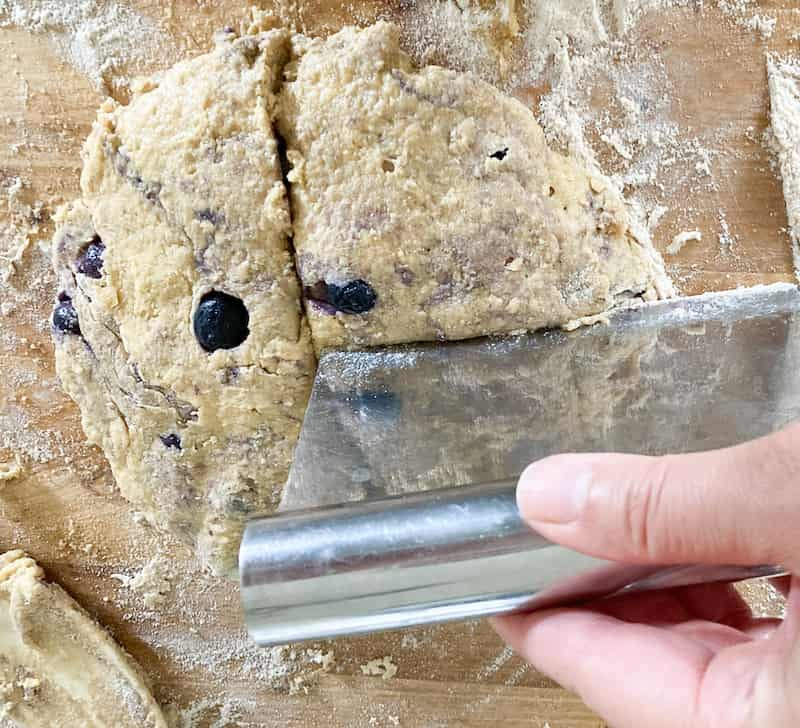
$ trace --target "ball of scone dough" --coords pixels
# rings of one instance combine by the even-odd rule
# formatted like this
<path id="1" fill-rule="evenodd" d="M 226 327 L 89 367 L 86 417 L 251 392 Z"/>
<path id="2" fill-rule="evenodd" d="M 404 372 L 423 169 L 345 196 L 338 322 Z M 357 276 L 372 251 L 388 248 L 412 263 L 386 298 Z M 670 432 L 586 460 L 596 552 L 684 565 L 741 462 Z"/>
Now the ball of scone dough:
<path id="1" fill-rule="evenodd" d="M 399 47 L 397 28 L 380 23 L 362 30 L 347 28 L 324 40 L 293 39 L 297 57 L 286 69 L 287 83 L 281 88 L 278 126 L 287 143 L 297 265 L 304 288 L 315 345 L 319 348 L 442 339 L 457 339 L 565 324 L 575 319 L 597 314 L 632 298 L 652 299 L 672 293 L 660 259 L 643 232 L 635 232 L 623 199 L 606 178 L 549 149 L 533 114 L 517 101 L 471 75 L 432 66 L 416 70 Z"/>
<path id="2" fill-rule="evenodd" d="M 279 30 L 246 37 L 223 37 L 212 52 L 176 66 L 158 78 L 142 83 L 128 106 L 105 102 L 84 149 L 83 199 L 62 210 L 53 250 L 60 288 L 53 318 L 58 373 L 66 389 L 80 405 L 84 429 L 90 441 L 103 447 L 122 494 L 153 522 L 195 544 L 202 561 L 218 573 L 234 568 L 244 520 L 274 510 L 284 485 L 313 378 L 315 363 L 289 247 L 290 218 L 273 124 L 276 91 L 289 51 L 288 36 Z"/>

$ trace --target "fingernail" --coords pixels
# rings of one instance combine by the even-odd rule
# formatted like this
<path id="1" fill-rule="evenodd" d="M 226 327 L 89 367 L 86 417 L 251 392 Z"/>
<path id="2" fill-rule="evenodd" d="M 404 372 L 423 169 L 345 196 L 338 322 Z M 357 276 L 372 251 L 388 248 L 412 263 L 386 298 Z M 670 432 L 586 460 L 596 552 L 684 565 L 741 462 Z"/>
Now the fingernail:
<path id="1" fill-rule="evenodd" d="M 583 458 L 568 456 L 560 456 L 543 460 L 533 464 L 524 471 L 518 484 L 517 499 L 521 513 L 526 520 L 545 523 L 564 524 L 578 520 L 584 509 L 588 497 L 592 474 L 591 467 L 586 465 Z"/>

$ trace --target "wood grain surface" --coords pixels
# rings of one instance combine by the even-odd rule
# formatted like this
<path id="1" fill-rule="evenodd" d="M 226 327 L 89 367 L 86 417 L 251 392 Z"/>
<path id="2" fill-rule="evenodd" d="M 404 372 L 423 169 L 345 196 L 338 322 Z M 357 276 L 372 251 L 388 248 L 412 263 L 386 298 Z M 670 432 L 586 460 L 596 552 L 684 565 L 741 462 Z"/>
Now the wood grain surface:
<path id="1" fill-rule="evenodd" d="M 477 622 L 341 641 L 318 647 L 335 652 L 335 666 L 326 673 L 302 650 L 272 654 L 250 648 L 243 633 L 236 588 L 201 575 L 182 546 L 140 524 L 117 494 L 103 455 L 85 444 L 76 407 L 57 387 L 48 328 L 53 282 L 44 245 L 52 233 L 50 218 L 57 205 L 77 194 L 81 146 L 102 95 L 62 57 L 47 35 L 9 27 L 0 29 L 0 198 L 21 178 L 20 202 L 42 209 L 28 214 L 0 205 L 0 230 L 8 224 L 37 230 L 16 271 L 0 289 L 0 464 L 18 458 L 24 471 L 18 478 L 0 483 L 0 549 L 23 547 L 140 661 L 151 678 L 158 700 L 184 709 L 184 725 L 321 726 L 356 728 L 363 726 L 549 726 L 553 728 L 598 728 L 605 724 L 572 696 L 512 657 L 487 625 Z M 645 17 L 636 34 L 637 44 L 661 57 L 671 84 L 672 120 L 710 146 L 727 152 L 711 158 L 713 185 L 694 186 L 683 179 L 679 163 L 663 175 L 653 194 L 670 209 L 654 238 L 663 251 L 678 231 L 698 228 L 704 237 L 668 259 L 670 271 L 686 294 L 793 279 L 782 191 L 759 137 L 769 123 L 764 50 L 789 51 L 800 21 L 792 0 L 760 4 L 778 18 L 778 30 L 768 42 L 725 21 L 716 10 L 677 9 Z M 239 19 L 248 4 L 231 0 L 137 0 L 129 4 L 162 27 L 170 42 L 145 70 L 153 70 L 207 48 L 212 31 Z M 146 607 L 139 592 L 122 583 L 155 557 L 167 567 L 170 582 L 161 605 Z M 302 19 L 308 32 L 330 32 L 353 18 L 337 2 L 304 2 Z M 361 664 L 390 655 L 399 670 L 391 681 L 361 674 Z M 359 20 L 403 12 L 403 3 L 374 3 L 358 3 Z M 719 245 L 720 209 L 736 241 L 732 248 Z M 520 89 L 519 96 L 532 104 L 546 89 Z M 614 157 L 601 155 L 601 162 L 613 171 Z"/>

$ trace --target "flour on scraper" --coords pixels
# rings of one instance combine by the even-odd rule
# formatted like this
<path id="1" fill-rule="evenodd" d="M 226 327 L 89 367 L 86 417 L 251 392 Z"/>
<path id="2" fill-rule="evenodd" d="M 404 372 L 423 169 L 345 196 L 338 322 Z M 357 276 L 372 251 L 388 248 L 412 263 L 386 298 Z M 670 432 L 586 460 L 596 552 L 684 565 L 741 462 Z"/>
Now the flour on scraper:
<path id="1" fill-rule="evenodd" d="M 202 561 L 220 574 L 235 567 L 242 526 L 248 518 L 275 509 L 285 480 L 310 390 L 315 366 L 308 328 L 302 314 L 299 287 L 289 249 L 290 217 L 272 123 L 276 87 L 289 50 L 288 36 L 279 30 L 241 38 L 224 36 L 212 52 L 176 66 L 159 78 L 142 83 L 128 106 L 105 102 L 84 149 L 83 199 L 62 210 L 53 250 L 60 288 L 53 318 L 58 373 L 66 390 L 79 403 L 86 437 L 104 449 L 122 494 L 154 523 L 194 544 Z"/>
<path id="2" fill-rule="evenodd" d="M 318 349 L 414 341 L 457 339 L 565 324 L 635 299 L 650 300 L 672 294 L 661 260 L 642 231 L 635 231 L 623 198 L 608 180 L 548 148 L 540 128 L 528 108 L 473 76 L 433 66 L 417 69 L 399 47 L 397 28 L 380 22 L 364 30 L 347 28 L 323 41 L 294 37 L 296 59 L 287 68 L 279 100 L 278 127 L 287 143 L 297 268 L 303 285 L 315 345 Z"/>
<path id="3" fill-rule="evenodd" d="M 166 722 L 139 669 L 103 629 L 96 624 L 59 586 L 45 582 L 41 568 L 21 551 L 10 551 L 0 555 L 0 725 L 36 728 L 166 728 Z"/>

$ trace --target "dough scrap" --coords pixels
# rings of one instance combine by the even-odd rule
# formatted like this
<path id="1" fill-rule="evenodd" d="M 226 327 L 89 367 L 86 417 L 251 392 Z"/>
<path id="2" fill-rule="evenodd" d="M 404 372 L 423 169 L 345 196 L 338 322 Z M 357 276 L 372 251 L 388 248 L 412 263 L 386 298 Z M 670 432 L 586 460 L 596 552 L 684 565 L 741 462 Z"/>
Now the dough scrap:
<path id="1" fill-rule="evenodd" d="M 783 182 L 783 189 L 793 249 L 795 272 L 800 281 L 800 60 L 782 59 L 768 56 L 767 63 L 771 108 L 771 124 Z"/>
<path id="2" fill-rule="evenodd" d="M 61 210 L 53 251 L 61 298 L 69 297 L 80 322 L 80 335 L 55 332 L 57 369 L 65 389 L 80 405 L 85 435 L 105 451 L 122 494 L 155 524 L 195 544 L 201 560 L 218 574 L 235 568 L 241 531 L 248 518 L 274 510 L 281 495 L 312 383 L 315 363 L 289 247 L 290 217 L 271 118 L 281 69 L 288 57 L 288 36 L 280 30 L 242 38 L 225 35 L 212 52 L 175 66 L 160 78 L 142 83 L 128 106 L 105 102 L 84 149 L 83 200 Z M 237 348 L 204 352 L 193 332 L 193 315 L 202 296 L 214 289 L 241 298 L 249 314 L 249 336 Z M 80 255 L 97 235 L 104 246 L 101 274 L 96 278 L 78 272 Z"/>
<path id="3" fill-rule="evenodd" d="M 131 658 L 58 585 L 46 583 L 41 568 L 21 551 L 15 550 L 0 555 L 0 725 L 42 728 L 166 728 L 167 724 L 140 671 Z"/>
<path id="4" fill-rule="evenodd" d="M 308 302 L 307 307 L 315 348 L 355 347 L 414 341 L 459 339 L 560 325 L 638 298 L 649 300 L 672 295 L 672 288 L 645 231 L 634 228 L 623 198 L 608 180 L 548 148 L 537 121 L 526 107 L 475 77 L 432 66 L 416 70 L 400 48 L 397 28 L 380 22 L 363 30 L 346 28 L 323 41 L 294 37 L 296 59 L 286 69 L 287 80 L 280 92 L 278 127 L 286 141 L 297 267 Z M 331 303 L 335 293 L 353 281 L 366 281 L 377 296 L 377 303 L 365 313 L 344 313 Z"/>

